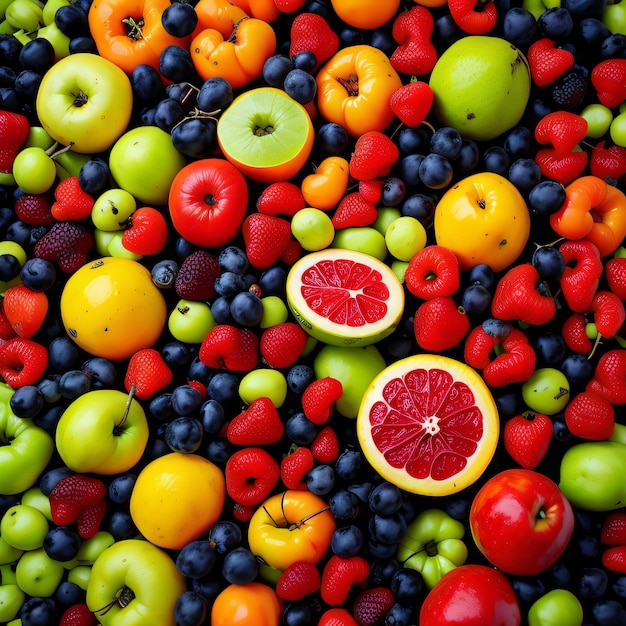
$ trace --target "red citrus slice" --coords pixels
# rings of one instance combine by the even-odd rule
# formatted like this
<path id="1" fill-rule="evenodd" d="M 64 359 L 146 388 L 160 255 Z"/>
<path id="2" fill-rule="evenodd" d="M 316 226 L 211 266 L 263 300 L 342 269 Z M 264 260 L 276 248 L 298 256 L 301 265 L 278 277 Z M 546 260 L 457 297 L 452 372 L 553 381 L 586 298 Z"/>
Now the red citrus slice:
<path id="1" fill-rule="evenodd" d="M 488 388 L 478 373 L 467 365 L 450 357 L 428 354 L 418 354 L 398 361 L 385 368 L 372 382 L 364 394 L 357 419 L 357 433 L 364 455 L 382 477 L 404 490 L 421 495 L 442 496 L 458 492 L 471 484 L 481 476 L 493 457 L 499 436 L 499 419 L 495 402 Z"/>
<path id="2" fill-rule="evenodd" d="M 376 258 L 365 253 L 343 249 L 324 249 L 304 256 L 294 264 L 288 275 L 286 289 L 289 308 L 302 327 L 313 337 L 328 344 L 343 346 L 363 346 L 375 343 L 391 333 L 399 324 L 404 306 L 404 291 L 401 283 L 390 267 Z"/>

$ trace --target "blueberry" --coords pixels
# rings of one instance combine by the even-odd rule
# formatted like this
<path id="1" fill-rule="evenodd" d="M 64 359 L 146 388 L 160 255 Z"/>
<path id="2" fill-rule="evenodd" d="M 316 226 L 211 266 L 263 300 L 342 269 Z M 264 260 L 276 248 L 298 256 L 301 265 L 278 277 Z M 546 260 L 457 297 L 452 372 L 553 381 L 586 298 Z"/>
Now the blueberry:
<path id="1" fill-rule="evenodd" d="M 16 389 L 10 399 L 9 404 L 12 411 L 17 417 L 24 418 L 32 418 L 39 414 L 43 408 L 45 403 L 43 395 L 37 386 L 33 385 L 26 385 Z"/>
<path id="2" fill-rule="evenodd" d="M 217 465 L 222 467 L 230 457 L 232 453 L 229 442 L 223 439 L 211 441 L 207 444 L 206 453 L 207 458 Z"/>
<path id="3" fill-rule="evenodd" d="M 220 403 L 225 404 L 234 400 L 238 399 L 239 379 L 236 375 L 230 372 L 218 372 L 211 378 L 207 387 L 207 394 L 210 398 L 215 400 Z"/>
<path id="4" fill-rule="evenodd" d="M 218 554 L 225 554 L 239 546 L 243 538 L 241 530 L 238 525 L 233 522 L 225 520 L 220 520 L 213 525 L 209 531 L 208 536 L 208 540 L 211 544 Z"/>
<path id="5" fill-rule="evenodd" d="M 209 540 L 202 540 L 198 539 L 190 542 L 181 549 L 176 558 L 176 566 L 180 573 L 187 578 L 198 579 L 208 575 L 211 572 L 217 561 L 217 553 L 212 544 Z"/>
<path id="6" fill-rule="evenodd" d="M 535 187 L 541 181 L 542 175 L 540 168 L 534 159 L 530 158 L 519 158 L 514 161 L 509 168 L 508 173 L 508 178 L 513 185 L 523 194 L 525 194 Z"/>
<path id="7" fill-rule="evenodd" d="M 339 124 L 332 122 L 327 122 L 320 126 L 316 139 L 318 145 L 322 151 L 331 156 L 335 156 L 341 154 L 346 148 L 348 144 L 349 138 L 347 131 Z"/>
<path id="8" fill-rule="evenodd" d="M 142 63 L 135 67 L 131 73 L 130 78 L 134 97 L 138 100 L 146 103 L 150 102 L 155 103 L 165 97 L 165 89 L 158 73 L 156 69 L 150 65 Z M 107 165 L 106 173 L 108 178 L 108 167 Z"/>
<path id="9" fill-rule="evenodd" d="M 164 392 L 154 396 L 150 401 L 148 408 L 149 415 L 159 422 L 165 421 L 171 418 L 174 414 L 172 406 L 172 394 L 169 392 Z"/>
<path id="10" fill-rule="evenodd" d="M 55 285 L 57 274 L 54 264 L 46 260 L 35 257 L 27 260 L 19 272 L 20 279 L 25 286 L 34 291 L 46 291 Z M 11 280 L 9 279 L 1 278 L 4 280 Z"/>
<path id="11" fill-rule="evenodd" d="M 385 560 L 393 558 L 397 551 L 397 544 L 393 543 L 389 544 L 383 543 L 379 541 L 374 537 L 370 537 L 367 543 L 367 548 L 370 554 L 376 559 Z M 374 580 L 372 573 L 372 580 Z"/>
<path id="12" fill-rule="evenodd" d="M 41 412 L 33 418 L 33 423 L 40 427 L 53 436 L 55 435 L 57 425 L 64 411 L 64 407 L 61 405 L 54 405 L 49 408 Z"/>
<path id="13" fill-rule="evenodd" d="M 116 541 L 133 538 L 139 533 L 128 510 L 114 510 L 108 521 L 107 529 L 115 537 Z"/>
<path id="14" fill-rule="evenodd" d="M 449 159 L 436 153 L 430 153 L 424 157 L 419 166 L 418 174 L 421 181 L 425 186 L 434 189 L 439 189 L 444 187 L 451 182 L 453 175 L 453 170 Z"/>
<path id="15" fill-rule="evenodd" d="M 466 313 L 470 315 L 478 315 L 485 312 L 490 306 L 492 297 L 489 291 L 481 285 L 470 285 L 462 292 L 461 304 Z"/>
<path id="16" fill-rule="evenodd" d="M 318 426 L 309 420 L 303 412 L 296 412 L 287 419 L 285 425 L 285 432 L 290 441 L 298 445 L 307 446 L 313 442 L 318 433 Z"/>
<path id="17" fill-rule="evenodd" d="M 578 30 L 582 39 L 587 44 L 595 46 L 599 45 L 604 40 L 611 35 L 611 32 L 607 26 L 598 18 L 591 17 L 581 20 L 578 26 Z"/>
<path id="18" fill-rule="evenodd" d="M 43 396 L 45 401 L 51 403 L 58 401 L 61 397 L 59 390 L 59 385 L 60 375 L 56 374 L 52 374 L 42 379 L 37 383 L 37 387 Z"/>
<path id="19" fill-rule="evenodd" d="M 546 331 L 537 337 L 535 347 L 538 358 L 547 366 L 558 367 L 565 357 L 567 353 L 567 349 L 563 337 L 559 334 L 550 331 Z"/>
<path id="20" fill-rule="evenodd" d="M 400 158 L 397 163 L 397 171 L 398 175 L 405 183 L 406 187 L 416 187 L 421 184 L 420 173 L 420 167 L 425 158 L 425 156 L 421 154 L 409 154 Z"/>
<path id="21" fill-rule="evenodd" d="M 48 347 L 49 359 L 49 363 L 52 370 L 58 372 L 63 372 L 72 369 L 77 364 L 81 354 L 77 346 L 69 336 L 61 336 L 52 340 Z"/>
<path id="22" fill-rule="evenodd" d="M 554 419 L 553 426 L 553 436 L 556 441 L 563 442 L 567 442 L 572 438 L 572 434 L 563 420 L 559 418 Z"/>
<path id="23" fill-rule="evenodd" d="M 224 296 L 216 297 L 211 304 L 211 312 L 216 323 L 217 324 L 228 324 L 232 319 L 230 307 L 232 298 Z"/>
<path id="24" fill-rule="evenodd" d="M 179 341 L 172 341 L 165 344 L 161 350 L 161 353 L 166 364 L 173 370 L 186 366 L 190 358 L 190 352 L 188 347 Z"/>
<path id="25" fill-rule="evenodd" d="M 174 286 L 175 284 L 179 269 L 179 264 L 175 261 L 167 259 L 168 260 L 161 260 L 154 265 L 151 271 L 152 281 L 159 289 L 168 289 Z"/>
<path id="26" fill-rule="evenodd" d="M 112 388 L 117 380 L 118 376 L 118 372 L 114 363 L 108 359 L 101 357 L 91 357 L 82 364 L 80 369 L 91 378 L 91 389 L 103 389 Z"/>
<path id="27" fill-rule="evenodd" d="M 341 489 L 333 493 L 328 500 L 329 507 L 335 519 L 342 521 L 352 520 L 357 516 L 359 508 L 359 500 L 355 494 L 350 491 L 345 489 Z"/>
<path id="28" fill-rule="evenodd" d="M 201 422 L 194 417 L 186 417 L 182 416 L 176 418 L 167 425 L 164 436 L 164 440 L 170 449 L 175 452 L 190 454 L 198 450 L 202 444 L 203 430 Z"/>
<path id="29" fill-rule="evenodd" d="M 463 142 L 460 153 L 455 162 L 462 171 L 469 172 L 475 169 L 478 165 L 480 161 L 480 152 L 477 144 L 474 140 L 466 139 Z"/>
<path id="30" fill-rule="evenodd" d="M 242 547 L 237 547 L 226 554 L 223 560 L 222 569 L 222 575 L 230 584 L 246 584 L 254 581 L 258 575 L 259 571 L 259 562 L 249 549 Z"/>
<path id="31" fill-rule="evenodd" d="M 571 385 L 581 385 L 586 383 L 593 377 L 594 371 L 594 365 L 586 356 L 579 354 L 572 354 L 574 355 L 569 355 L 561 362 L 560 369 L 569 381 Z"/>
<path id="32" fill-rule="evenodd" d="M 397 512 L 401 508 L 403 500 L 402 493 L 398 487 L 386 481 L 383 481 L 373 487 L 368 496 L 368 506 L 373 513 L 381 515 L 391 515 Z"/>
<path id="33" fill-rule="evenodd" d="M 368 529 L 372 537 L 377 541 L 383 544 L 397 544 L 404 536 L 406 532 L 407 524 L 404 517 L 396 513 L 392 515 L 382 515 L 374 514 L 370 519 L 368 525 Z"/>
<path id="34" fill-rule="evenodd" d="M 275 54 L 277 55 L 270 56 L 264 63 L 262 71 L 263 78 L 268 85 L 282 90 L 285 78 L 289 72 L 294 69 L 294 64 L 290 57 L 282 54 Z"/>
<path id="35" fill-rule="evenodd" d="M 84 591 L 78 584 L 64 579 L 58 586 L 54 593 L 54 600 L 60 605 L 67 607 L 80 602 L 84 599 Z"/>
<path id="36" fill-rule="evenodd" d="M 60 6 L 54 14 L 54 22 L 58 29 L 70 39 L 82 35 L 89 30 L 87 12 L 77 5 L 70 4 L 68 5 Z"/>
<path id="37" fill-rule="evenodd" d="M 486 171 L 502 175 L 509 169 L 511 162 L 511 158 L 508 152 L 502 146 L 491 146 L 483 153 L 483 164 Z"/>
<path id="38" fill-rule="evenodd" d="M 371 584 L 374 586 L 389 586 L 393 577 L 398 570 L 402 567 L 400 563 L 393 555 L 389 557 L 383 557 L 377 562 L 372 563 L 371 568 Z"/>
<path id="39" fill-rule="evenodd" d="M 300 395 L 315 379 L 315 374 L 313 370 L 310 366 L 303 364 L 295 364 L 287 371 L 286 379 L 289 390 L 296 394 Z"/>
<path id="40" fill-rule="evenodd" d="M 322 496 L 331 492 L 334 486 L 336 477 L 335 470 L 329 464 L 319 464 L 312 468 L 306 475 L 306 484 L 309 491 L 315 495 Z"/>
<path id="41" fill-rule="evenodd" d="M 540 578 L 527 577 L 527 578 L 513 580 L 513 587 L 517 595 L 521 601 L 526 603 L 531 604 L 545 593 L 545 585 Z"/>
<path id="42" fill-rule="evenodd" d="M 305 72 L 310 73 L 315 69 L 318 63 L 318 60 L 315 54 L 312 51 L 307 50 L 296 53 L 292 58 L 292 61 L 295 69 L 301 70 Z M 286 76 L 286 80 L 288 79 Z"/>
<path id="43" fill-rule="evenodd" d="M 161 22 L 164 29 L 168 34 L 178 38 L 183 38 L 192 34 L 198 23 L 198 15 L 192 5 L 180 2 L 169 5 L 163 11 L 161 15 Z"/>
<path id="44" fill-rule="evenodd" d="M 605 58 L 615 58 L 613 57 L 623 58 L 626 51 L 626 35 L 619 33 L 613 33 L 604 39 L 601 45 L 601 55 Z"/>
<path id="45" fill-rule="evenodd" d="M 285 608 L 282 615 L 282 622 L 283 626 L 307 626 L 313 623 L 313 611 L 310 605 L 296 604 L 289 603 Z"/>
<path id="46" fill-rule="evenodd" d="M 203 404 L 200 409 L 200 421 L 205 432 L 209 434 L 216 434 L 220 431 L 226 420 L 224 408 L 222 404 L 213 398 L 208 398 Z"/>
<path id="47" fill-rule="evenodd" d="M 232 102 L 234 98 L 232 87 L 226 78 L 216 76 L 208 79 L 202 84 L 196 98 L 198 106 L 201 110 L 209 113 L 226 109 Z"/>
<path id="48" fill-rule="evenodd" d="M 62 397 L 71 400 L 75 399 L 91 390 L 91 379 L 88 373 L 81 370 L 72 369 L 62 374 L 59 381 L 59 391 Z"/>
<path id="49" fill-rule="evenodd" d="M 429 146 L 430 151 L 443 157 L 450 160 L 455 160 L 460 154 L 463 143 L 463 139 L 459 131 L 451 127 L 442 127 L 435 130 L 430 139 Z"/>
<path id="50" fill-rule="evenodd" d="M 513 7 L 507 11 L 504 15 L 502 28 L 505 39 L 518 47 L 530 44 L 534 37 L 537 29 L 537 22 L 534 15 L 522 7 Z"/>
<path id="51" fill-rule="evenodd" d="M 609 582 L 608 574 L 605 570 L 599 567 L 585 567 L 578 582 L 578 593 L 580 599 L 589 600 L 597 600 L 603 598 L 607 591 Z"/>
<path id="52" fill-rule="evenodd" d="M 482 329 L 486 334 L 499 339 L 504 339 L 510 334 L 511 326 L 505 321 L 495 318 L 488 318 L 481 323 Z"/>
<path id="53" fill-rule="evenodd" d="M 230 271 L 224 271 L 214 280 L 214 288 L 216 293 L 220 296 L 229 298 L 244 290 L 244 283 L 241 274 Z"/>
<path id="54" fill-rule="evenodd" d="M 543 36 L 556 41 L 566 39 L 573 29 L 574 23 L 571 13 L 566 9 L 562 7 L 555 7 L 546 10 L 542 13 L 537 21 L 537 27 Z"/>
<path id="55" fill-rule="evenodd" d="M 244 250 L 237 246 L 231 245 L 225 248 L 219 253 L 218 258 L 219 267 L 222 272 L 228 271 L 236 274 L 243 275 L 248 271 L 249 265 L 249 261 Z"/>
<path id="56" fill-rule="evenodd" d="M 39 481 L 39 487 L 44 495 L 49 496 L 52 490 L 60 480 L 75 473 L 74 471 L 65 466 L 58 466 L 60 467 L 53 468 L 45 472 L 41 477 Z"/>
<path id="57" fill-rule="evenodd" d="M 578 552 L 582 557 L 592 559 L 597 559 L 600 552 L 600 546 L 597 538 L 586 534 L 579 536 L 577 540 Z"/>
<path id="58" fill-rule="evenodd" d="M 348 491 L 357 497 L 357 498 L 361 503 L 366 504 L 368 503 L 370 491 L 373 489 L 374 485 L 369 482 L 360 483 L 352 484 L 348 487 Z M 359 473 L 357 470 L 357 474 Z"/>
<path id="59" fill-rule="evenodd" d="M 421 573 L 413 569 L 404 567 L 396 570 L 391 579 L 390 584 L 390 588 L 396 600 L 401 603 L 406 604 L 410 603 L 418 598 L 422 593 L 425 587 L 425 584 Z"/>
<path id="60" fill-rule="evenodd" d="M 349 558 L 358 554 L 363 544 L 363 536 L 362 532 L 358 526 L 353 524 L 337 528 L 333 533 L 331 537 L 331 549 L 333 553 L 342 558 Z"/>
<path id="61" fill-rule="evenodd" d="M 159 71 L 166 79 L 175 82 L 190 82 L 193 78 L 195 71 L 190 51 L 187 48 L 180 45 L 169 45 L 163 49 L 159 57 Z"/>
<path id="62" fill-rule="evenodd" d="M 191 589 L 209 600 L 211 600 L 215 598 L 223 588 L 223 582 L 214 576 L 209 576 L 197 579 L 191 579 Z"/>
<path id="63" fill-rule="evenodd" d="M 197 412 L 200 408 L 204 400 L 199 391 L 190 385 L 186 384 L 182 384 L 174 389 L 171 397 L 172 407 L 177 416 L 190 416 Z"/>
<path id="64" fill-rule="evenodd" d="M 108 490 L 109 499 L 116 504 L 123 504 L 128 503 L 136 482 L 136 475 L 132 473 L 125 473 L 117 476 L 109 483 Z"/>
<path id="65" fill-rule="evenodd" d="M 210 611 L 210 607 L 208 599 L 204 596 L 192 590 L 187 590 L 177 599 L 174 609 L 174 615 L 177 626 L 196 626 L 205 623 Z M 178 6 L 175 3 L 169 7 Z M 190 5 L 181 5 L 184 6 L 192 6 Z"/>
<path id="66" fill-rule="evenodd" d="M 335 472 L 340 479 L 347 481 L 352 481 L 356 479 L 360 476 L 364 463 L 363 454 L 357 450 L 346 449 L 340 454 L 335 463 Z"/>
<path id="67" fill-rule="evenodd" d="M 416 608 L 412 606 L 403 604 L 396 602 L 390 608 L 385 617 L 385 626 L 411 626 L 417 623 L 418 616 Z"/>
<path id="68" fill-rule="evenodd" d="M 400 151 L 406 154 L 425 153 L 428 151 L 430 141 L 428 135 L 424 129 L 418 128 L 403 127 L 399 132 L 397 136 L 397 144 Z"/>
<path id="69" fill-rule="evenodd" d="M 596 602 L 592 607 L 593 622 L 599 626 L 621 626 L 626 623 L 626 609 L 623 603 L 614 599 L 607 599 Z"/>
<path id="70" fill-rule="evenodd" d="M 20 610 L 18 616 L 21 621 L 21 626 L 49 626 L 58 623 L 59 616 L 56 604 L 53 598 L 34 597 L 29 597 L 25 601 Z"/>
<path id="71" fill-rule="evenodd" d="M 413 217 L 423 223 L 429 221 L 433 216 L 435 209 L 435 202 L 431 196 L 421 193 L 416 193 L 406 198 L 400 208 L 402 215 Z"/>
<path id="72" fill-rule="evenodd" d="M 53 560 L 62 562 L 74 559 L 77 555 L 82 542 L 80 537 L 76 531 L 66 526 L 56 526 L 51 528 L 45 536 L 43 542 L 43 548 L 46 554 Z"/>
<path id="73" fill-rule="evenodd" d="M 529 128 L 525 126 L 516 126 L 506 135 L 503 146 L 505 150 L 509 153 L 512 158 L 520 158 L 527 154 L 531 150 L 533 139 L 533 134 Z"/>
<path id="74" fill-rule="evenodd" d="M 256 326 L 260 323 L 263 313 L 263 305 L 261 299 L 253 293 L 247 291 L 243 291 L 234 296 L 230 304 L 230 312 L 235 323 L 248 328 Z"/>
<path id="75" fill-rule="evenodd" d="M 33 70 L 42 74 L 46 72 L 55 62 L 55 51 L 51 43 L 46 38 L 38 37 L 23 45 L 19 54 L 19 60 L 20 66 L 24 69 L 28 69 Z"/>
<path id="76" fill-rule="evenodd" d="M 195 158 L 206 157 L 213 151 L 216 146 L 217 140 L 217 128 L 215 120 L 203 117 L 191 118 L 187 118 L 183 117 L 172 127 L 170 132 L 173 146 L 180 152 L 189 157 Z M 156 114 L 154 119 L 150 125 L 160 126 Z"/>
<path id="77" fill-rule="evenodd" d="M 565 191 L 563 186 L 555 181 L 542 181 L 533 188 L 529 193 L 528 199 L 531 210 L 537 214 L 548 216 L 559 210 L 565 201 L 566 197 Z"/>
<path id="78" fill-rule="evenodd" d="M 404 199 L 406 191 L 406 187 L 402 179 L 395 177 L 390 177 L 385 180 L 382 189 L 381 201 L 385 207 L 394 207 L 399 205 Z"/>
<path id="79" fill-rule="evenodd" d="M 68 46 L 69 54 L 84 53 L 98 54 L 97 46 L 94 40 L 91 36 L 84 35 L 84 36 L 75 37 L 70 40 Z"/>
<path id="80" fill-rule="evenodd" d="M 505 391 L 495 395 L 494 398 L 499 414 L 505 417 L 513 417 L 519 410 L 519 398 L 513 391 Z"/>
<path id="81" fill-rule="evenodd" d="M 304 105 L 312 101 L 315 97 L 317 90 L 317 85 L 314 77 L 309 73 L 302 69 L 295 68 L 289 71 L 284 81 L 283 88 L 287 94 L 297 102 Z"/>
<path id="82" fill-rule="evenodd" d="M 486 290 L 491 290 L 495 283 L 495 275 L 492 269 L 487 264 L 479 264 L 472 267 L 469 272 L 468 277 L 470 284 L 475 284 L 482 285 Z"/>
<path id="83" fill-rule="evenodd" d="M 560 279 L 565 269 L 565 260 L 558 248 L 551 246 L 542 246 L 535 249 L 531 258 L 531 263 L 537 270 L 541 279 L 550 281 Z"/>

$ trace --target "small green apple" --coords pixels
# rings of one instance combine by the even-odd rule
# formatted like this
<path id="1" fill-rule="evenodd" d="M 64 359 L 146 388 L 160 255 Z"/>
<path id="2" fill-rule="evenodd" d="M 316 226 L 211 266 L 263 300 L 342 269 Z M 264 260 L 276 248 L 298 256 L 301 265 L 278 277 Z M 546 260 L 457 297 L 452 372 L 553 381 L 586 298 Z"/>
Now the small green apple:
<path id="1" fill-rule="evenodd" d="M 384 236 L 380 231 L 373 227 L 349 227 L 337 231 L 332 243 L 332 247 L 342 249 L 351 250 L 368 254 L 382 261 L 387 257 L 388 251 Z"/>
<path id="2" fill-rule="evenodd" d="M 92 572 L 92 566 L 88 565 L 77 565 L 69 570 L 67 574 L 68 582 L 74 583 L 84 591 L 86 591 L 88 587 Z"/>
<path id="3" fill-rule="evenodd" d="M 408 262 L 419 251 L 425 247 L 427 239 L 426 230 L 419 220 L 410 216 L 401 216 L 389 224 L 385 234 L 385 243 L 390 254 L 397 260 Z"/>
<path id="4" fill-rule="evenodd" d="M 25 552 L 17 563 L 16 570 L 16 578 L 18 586 L 28 595 L 38 597 L 51 597 L 55 592 L 65 573 L 65 569 L 62 563 L 49 557 L 43 548 Z"/>
<path id="5" fill-rule="evenodd" d="M 614 144 L 622 147 L 626 147 L 626 112 L 622 112 L 615 116 L 609 128 L 609 135 Z"/>
<path id="6" fill-rule="evenodd" d="M 144 256 L 132 252 L 125 247 L 123 243 L 123 237 L 124 231 L 114 231 L 112 234 L 108 247 L 108 255 L 113 257 L 120 258 L 131 259 L 129 260 L 140 261 Z"/>
<path id="7" fill-rule="evenodd" d="M 17 617 L 23 604 L 26 599 L 25 593 L 15 584 L 0 584 L 0 623 L 6 624 Z"/>
<path id="8" fill-rule="evenodd" d="M 56 12 L 60 7 L 64 6 L 68 6 L 71 2 L 68 0 L 48 0 L 45 4 L 43 8 L 42 15 L 44 24 L 47 25 L 54 23 L 54 16 Z"/>
<path id="9" fill-rule="evenodd" d="M 259 368 L 246 373 L 241 380 L 239 386 L 239 394 L 242 400 L 247 404 L 260 397 L 268 397 L 277 409 L 284 404 L 287 393 L 287 384 L 285 376 L 280 371 L 268 368 Z"/>
<path id="10" fill-rule="evenodd" d="M 9 508 L 4 514 L 0 523 L 0 534 L 5 541 L 17 549 L 25 551 L 38 549 L 42 547 L 44 539 L 49 529 L 49 524 L 48 520 L 42 512 L 31 506 L 24 504 L 18 504 Z"/>
<path id="11" fill-rule="evenodd" d="M 25 551 L 20 549 L 16 548 L 10 544 L 0 535 L 0 566 L 11 564 L 17 562 L 23 553 Z"/>
<path id="12" fill-rule="evenodd" d="M 115 543 L 115 538 L 109 531 L 100 530 L 93 536 L 83 540 L 76 556 L 75 557 L 79 564 L 86 565 L 92 565 L 102 552 Z"/>
<path id="13" fill-rule="evenodd" d="M 393 207 L 381 207 L 377 209 L 378 216 L 372 226 L 382 234 L 385 235 L 388 227 L 394 220 L 402 216 L 400 209 Z"/>
<path id="14" fill-rule="evenodd" d="M 283 299 L 275 295 L 271 295 L 260 298 L 263 308 L 263 312 L 261 320 L 259 324 L 260 328 L 268 328 L 283 323 L 288 319 L 289 313 L 288 309 Z"/>
<path id="15" fill-rule="evenodd" d="M 330 217 L 327 213 L 319 209 L 311 207 L 307 207 L 297 211 L 293 216 L 291 222 L 291 228 L 294 238 L 299 242 L 303 249 L 310 251 L 314 251 L 321 250 L 328 247 L 333 240 L 335 234 L 335 230 Z"/>
<path id="16" fill-rule="evenodd" d="M 522 384 L 522 392 L 523 400 L 529 408 L 538 413 L 542 413 L 548 415 L 554 415 L 563 410 L 569 401 L 570 397 L 570 388 L 569 381 L 561 371 L 551 367 L 538 368 L 527 381 Z"/>
<path id="17" fill-rule="evenodd" d="M 386 363 L 380 351 L 373 345 L 362 347 L 351 347 L 324 345 L 314 358 L 313 369 L 317 378 L 323 378 L 329 376 L 340 380 L 343 386 L 343 393 L 335 405 L 338 411 L 346 417 L 356 419 L 362 398 L 371 381 L 386 367 Z"/>
<path id="18" fill-rule="evenodd" d="M 587 137 L 594 139 L 598 139 L 604 136 L 608 131 L 613 120 L 613 114 L 611 109 L 599 103 L 593 103 L 588 105 L 582 110 L 580 115 L 586 120 L 588 125 L 587 132 Z"/>
<path id="19" fill-rule="evenodd" d="M 133 214 L 137 207 L 136 201 L 132 194 L 121 188 L 112 188 L 105 191 L 95 199 L 91 214 L 91 218 L 93 223 L 96 228 L 104 231 L 119 231 L 125 228 L 129 217 Z"/>
<path id="20" fill-rule="evenodd" d="M 617 34 L 626 35 L 626 2 L 622 0 L 607 2 L 603 10 L 601 18 L 602 22 L 608 27 L 612 34 Z"/>
<path id="21" fill-rule="evenodd" d="M 565 589 L 556 588 L 549 591 L 535 601 L 531 606 L 528 612 L 528 626 L 581 626 L 583 622 L 583 609 L 581 604 L 577 597 L 571 592 Z"/>
<path id="22" fill-rule="evenodd" d="M 186 165 L 186 159 L 173 145 L 170 134 L 156 126 L 140 126 L 126 132 L 114 143 L 109 156 L 109 165 L 112 176 L 118 185 L 130 193 L 141 203 L 152 206 L 163 206 L 167 205 L 170 186 L 175 176 Z"/>
<path id="23" fill-rule="evenodd" d="M 180 299 L 170 313 L 168 320 L 168 328 L 170 332 L 175 339 L 184 343 L 195 344 L 201 343 L 209 332 L 216 324 L 209 304 L 202 301 L 193 301 L 185 299 Z"/>
<path id="24" fill-rule="evenodd" d="M 49 498 L 44 494 L 39 486 L 34 486 L 22 493 L 21 500 L 21 504 L 28 505 L 37 509 L 50 521 L 53 521 L 52 518 Z"/>
<path id="25" fill-rule="evenodd" d="M 523 53 L 514 45 L 499 37 L 479 35 L 469 35 L 458 40 L 448 47 L 438 59 L 431 74 L 429 83 L 434 92 L 433 111 L 441 123 L 455 128 L 467 139 L 485 141 L 497 137 L 515 126 L 521 119 L 530 95 L 531 79 L 528 63 Z"/>

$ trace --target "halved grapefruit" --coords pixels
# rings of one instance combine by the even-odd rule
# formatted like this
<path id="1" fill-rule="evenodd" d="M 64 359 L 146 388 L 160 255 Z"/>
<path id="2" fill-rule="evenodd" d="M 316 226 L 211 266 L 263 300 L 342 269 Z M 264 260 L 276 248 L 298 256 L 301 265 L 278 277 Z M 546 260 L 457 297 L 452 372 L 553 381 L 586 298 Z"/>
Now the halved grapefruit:
<path id="1" fill-rule="evenodd" d="M 311 336 L 327 344 L 343 346 L 363 346 L 373 344 L 391 333 L 399 323 L 404 309 L 404 291 L 401 283 L 389 266 L 371 255 L 357 251 L 342 249 L 325 249 L 305 255 L 293 265 L 288 275 L 286 286 L 287 300 L 290 310 L 300 324 Z"/>
<path id="2" fill-rule="evenodd" d="M 364 394 L 357 419 L 357 435 L 366 458 L 384 479 L 411 493 L 430 496 L 443 496 L 455 493 L 469 486 L 481 476 L 492 459 L 498 442 L 500 424 L 496 404 L 486 384 L 474 369 L 453 358 L 431 354 L 418 354 L 400 360 L 386 367 L 372 382 Z"/>

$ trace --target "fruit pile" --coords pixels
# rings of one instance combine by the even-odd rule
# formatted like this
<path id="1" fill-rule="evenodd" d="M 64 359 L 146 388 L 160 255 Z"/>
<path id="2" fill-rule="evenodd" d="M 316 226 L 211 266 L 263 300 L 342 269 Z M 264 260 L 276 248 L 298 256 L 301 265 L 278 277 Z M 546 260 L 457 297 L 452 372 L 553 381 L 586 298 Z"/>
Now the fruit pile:
<path id="1" fill-rule="evenodd" d="M 12 626 L 270 626 L 621 625 L 626 623 L 626 149 L 626 0 L 188 0 L 0 0 L 0 623 Z"/>

